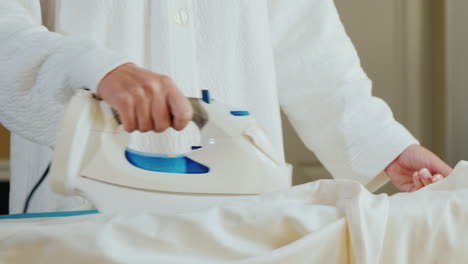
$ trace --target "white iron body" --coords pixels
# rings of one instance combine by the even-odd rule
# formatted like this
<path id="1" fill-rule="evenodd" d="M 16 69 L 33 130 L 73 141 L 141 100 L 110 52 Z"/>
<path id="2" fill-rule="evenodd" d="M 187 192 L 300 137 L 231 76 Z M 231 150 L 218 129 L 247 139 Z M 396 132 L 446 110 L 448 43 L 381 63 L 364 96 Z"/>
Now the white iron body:
<path id="1" fill-rule="evenodd" d="M 199 104 L 207 114 L 208 120 L 201 130 L 201 148 L 185 153 L 184 156 L 209 168 L 209 172 L 193 174 L 165 172 L 158 172 L 140 168 L 129 162 L 125 154 L 129 141 L 129 134 L 124 132 L 116 120 L 110 107 L 103 102 L 95 99 L 90 92 L 82 91 L 73 97 L 67 110 L 62 129 L 56 146 L 50 174 L 50 182 L 54 191 L 61 194 L 82 196 L 87 201 L 82 209 L 96 209 L 101 212 L 148 211 L 163 213 L 178 213 L 210 207 L 224 202 L 283 189 L 291 187 L 291 166 L 283 160 L 252 116 L 236 116 L 231 113 L 232 109 L 213 100 L 209 104 L 200 99 Z"/>

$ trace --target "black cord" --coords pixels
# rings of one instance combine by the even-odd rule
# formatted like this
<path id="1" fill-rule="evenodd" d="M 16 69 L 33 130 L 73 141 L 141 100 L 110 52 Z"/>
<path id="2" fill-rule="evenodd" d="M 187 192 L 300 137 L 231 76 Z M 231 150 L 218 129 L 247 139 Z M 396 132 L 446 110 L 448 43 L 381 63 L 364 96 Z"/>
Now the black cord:
<path id="1" fill-rule="evenodd" d="M 24 205 L 23 213 L 27 213 L 28 208 L 32 197 L 37 189 L 39 187 L 46 177 L 48 175 L 51 164 L 52 163 L 49 163 L 46 169 L 39 180 L 38 181 L 33 188 L 29 193 L 29 194 Z"/>

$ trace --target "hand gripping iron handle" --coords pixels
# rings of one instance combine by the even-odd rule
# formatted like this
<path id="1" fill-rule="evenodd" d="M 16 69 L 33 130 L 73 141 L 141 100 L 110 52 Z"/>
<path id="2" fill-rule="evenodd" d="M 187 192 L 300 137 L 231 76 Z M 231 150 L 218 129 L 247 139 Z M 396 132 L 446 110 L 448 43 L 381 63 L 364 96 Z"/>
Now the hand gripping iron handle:
<path id="1" fill-rule="evenodd" d="M 193 116 L 192 121 L 197 125 L 200 130 L 205 126 L 208 120 L 208 116 L 207 112 L 203 108 L 200 103 L 201 99 L 197 98 L 188 98 L 190 103 L 191 103 L 193 110 Z M 115 119 L 119 124 L 122 124 L 119 116 L 116 110 L 112 108 L 112 112 Z M 173 121 L 173 116 L 171 112 L 171 121 Z M 94 94 L 95 98 L 98 98 L 95 96 Z"/>

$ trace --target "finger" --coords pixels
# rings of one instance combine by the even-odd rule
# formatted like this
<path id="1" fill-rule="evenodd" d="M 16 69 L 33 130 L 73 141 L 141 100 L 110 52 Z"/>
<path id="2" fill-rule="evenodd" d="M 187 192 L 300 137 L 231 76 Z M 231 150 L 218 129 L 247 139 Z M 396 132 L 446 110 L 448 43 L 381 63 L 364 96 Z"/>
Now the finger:
<path id="1" fill-rule="evenodd" d="M 425 169 L 420 170 L 419 174 L 419 178 L 420 178 L 424 186 L 426 186 L 432 183 L 432 174 L 430 172 L 427 168 L 423 168 Z"/>
<path id="2" fill-rule="evenodd" d="M 413 191 L 419 190 L 420 189 L 424 186 L 421 181 L 419 177 L 419 172 L 415 172 L 413 175 L 413 179 L 414 187 Z"/>
<path id="3" fill-rule="evenodd" d="M 442 180 L 443 179 L 445 178 L 441 175 L 439 174 L 438 174 L 434 175 L 434 177 L 432 179 L 433 184 L 434 183 Z"/>
<path id="4" fill-rule="evenodd" d="M 171 113 L 173 117 L 172 124 L 173 128 L 179 131 L 185 128 L 190 121 L 192 120 L 193 116 L 193 110 L 191 105 L 189 101 L 180 91 L 176 90 L 172 90 L 168 98 L 168 102 Z"/>
<path id="5" fill-rule="evenodd" d="M 169 110 L 166 103 L 164 99 L 158 98 L 160 99 L 154 100 L 152 102 L 152 112 L 153 126 L 155 131 L 158 132 L 163 132 L 170 127 L 170 119 Z"/>
<path id="6" fill-rule="evenodd" d="M 114 106 L 119 115 L 119 117 L 124 128 L 128 133 L 133 132 L 136 128 L 134 104 L 133 101 L 129 95 L 123 95 L 118 101 L 116 105 Z"/>
<path id="7" fill-rule="evenodd" d="M 444 177 L 445 177 L 449 176 L 452 172 L 452 168 L 447 164 L 443 161 L 437 156 L 435 154 L 431 153 L 430 167 L 429 167 L 433 174 L 439 174 Z"/>
<path id="8" fill-rule="evenodd" d="M 440 165 L 438 170 L 433 170 L 442 176 L 445 177 L 449 176 L 452 172 L 453 170 L 449 165 L 444 162 L 440 160 Z"/>
<path id="9" fill-rule="evenodd" d="M 135 103 L 136 122 L 138 125 L 138 130 L 142 132 L 147 132 L 153 130 L 153 121 L 151 113 L 151 96 L 147 95 L 144 91 L 143 89 L 138 89 L 135 93 L 135 97 L 136 105 Z"/>
<path id="10" fill-rule="evenodd" d="M 398 189 L 403 192 L 413 192 L 414 190 L 414 185 L 413 181 L 409 181 L 411 182 L 408 182 L 399 186 Z"/>
<path id="11" fill-rule="evenodd" d="M 154 130 L 157 132 L 162 132 L 169 128 L 171 123 L 170 120 L 170 116 L 168 106 L 166 102 L 167 87 L 162 86 L 167 84 L 160 83 L 161 87 L 155 87 L 153 96 L 152 97 L 151 106 L 153 125 Z"/>

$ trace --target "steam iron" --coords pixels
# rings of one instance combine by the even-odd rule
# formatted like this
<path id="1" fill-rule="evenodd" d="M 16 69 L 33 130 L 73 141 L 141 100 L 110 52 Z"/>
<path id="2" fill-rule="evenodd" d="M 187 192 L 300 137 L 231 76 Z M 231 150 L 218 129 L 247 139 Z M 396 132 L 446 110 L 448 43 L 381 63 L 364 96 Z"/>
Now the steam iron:
<path id="1" fill-rule="evenodd" d="M 123 129 L 110 106 L 94 97 L 92 93 L 82 90 L 73 97 L 66 112 L 63 126 L 57 142 L 50 174 L 50 182 L 52 189 L 58 194 L 82 197 L 84 202 L 79 209 L 96 209 L 102 212 L 139 211 L 144 210 L 162 213 L 175 213 L 206 208 L 226 201 L 230 201 L 287 188 L 291 186 L 291 166 L 284 161 L 248 111 L 238 111 L 210 98 L 208 91 L 204 90 L 201 98 L 189 98 L 194 110 L 193 121 L 200 130 L 201 138 L 200 146 L 193 146 L 191 151 L 178 155 L 167 155 L 163 153 L 142 153 L 128 148 L 129 136 Z"/>

